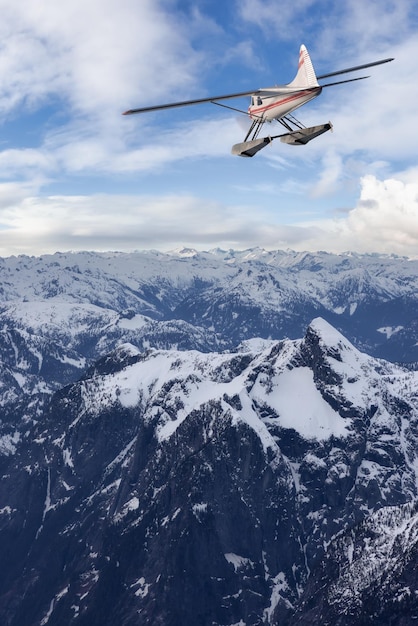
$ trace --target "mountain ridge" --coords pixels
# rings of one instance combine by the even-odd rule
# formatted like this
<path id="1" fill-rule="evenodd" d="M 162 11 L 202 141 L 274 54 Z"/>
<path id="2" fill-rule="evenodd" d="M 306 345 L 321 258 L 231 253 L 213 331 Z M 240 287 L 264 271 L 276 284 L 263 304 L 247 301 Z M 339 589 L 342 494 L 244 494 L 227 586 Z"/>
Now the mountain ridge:
<path id="1" fill-rule="evenodd" d="M 56 386 L 74 380 L 87 365 L 125 341 L 145 350 L 148 346 L 192 348 L 208 351 L 231 348 L 247 339 L 255 337 L 279 339 L 300 337 L 312 319 L 321 316 L 338 329 L 362 350 L 387 360 L 418 363 L 418 319 L 416 313 L 418 286 L 418 261 L 404 258 L 373 255 L 283 252 L 254 249 L 240 252 L 215 250 L 211 252 L 181 251 L 166 254 L 154 251 L 131 253 L 59 253 L 37 257 L 11 257 L 0 260 L 0 291 L 2 298 L 0 313 L 0 349 L 7 356 L 3 363 L 21 376 L 34 375 Z"/>

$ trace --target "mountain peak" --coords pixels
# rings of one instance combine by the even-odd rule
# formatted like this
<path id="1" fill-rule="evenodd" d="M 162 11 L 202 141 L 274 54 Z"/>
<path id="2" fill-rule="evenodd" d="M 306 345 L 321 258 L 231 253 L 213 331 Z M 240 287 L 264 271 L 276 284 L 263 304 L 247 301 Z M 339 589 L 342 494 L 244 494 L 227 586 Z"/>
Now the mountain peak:
<path id="1" fill-rule="evenodd" d="M 328 346 L 333 347 L 340 346 L 344 344 L 351 348 L 354 348 L 352 344 L 333 326 L 331 324 L 321 317 L 317 317 L 309 324 L 307 332 L 311 332 L 315 334 L 322 343 Z"/>
<path id="2" fill-rule="evenodd" d="M 197 250 L 187 247 L 181 247 L 173 250 L 168 253 L 169 254 L 174 256 L 178 256 L 183 258 L 194 257 L 198 254 Z"/>

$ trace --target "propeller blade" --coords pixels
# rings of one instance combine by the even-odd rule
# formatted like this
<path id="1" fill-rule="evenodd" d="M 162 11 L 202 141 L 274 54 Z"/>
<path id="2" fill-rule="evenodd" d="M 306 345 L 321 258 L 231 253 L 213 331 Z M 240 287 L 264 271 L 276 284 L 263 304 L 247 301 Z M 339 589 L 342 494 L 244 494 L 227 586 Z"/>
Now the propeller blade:
<path id="1" fill-rule="evenodd" d="M 388 58 L 381 60 L 377 61 L 350 68 L 345 69 L 322 75 L 317 77 L 318 80 L 334 76 L 359 70 L 383 64 L 390 62 L 394 60 L 394 58 Z"/>

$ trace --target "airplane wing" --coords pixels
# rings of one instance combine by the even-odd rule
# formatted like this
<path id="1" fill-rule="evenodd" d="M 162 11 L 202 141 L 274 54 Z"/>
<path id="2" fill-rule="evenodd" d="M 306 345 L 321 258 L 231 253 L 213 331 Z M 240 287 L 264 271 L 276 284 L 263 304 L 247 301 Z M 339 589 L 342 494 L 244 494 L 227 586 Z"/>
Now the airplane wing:
<path id="1" fill-rule="evenodd" d="M 125 111 L 122 115 L 129 115 L 155 111 L 174 108 L 201 104 L 211 102 L 216 103 L 217 101 L 255 95 L 270 95 L 267 89 L 257 89 L 255 90 L 221 95 L 191 100 L 182 101 L 132 109 Z M 389 62 L 394 58 L 389 58 L 349 68 L 326 74 L 317 77 L 318 80 L 360 70 Z M 323 85 L 325 87 L 363 79 L 368 77 L 362 77 Z"/>
<path id="2" fill-rule="evenodd" d="M 164 104 L 147 107 L 132 109 L 125 111 L 122 115 L 128 115 L 154 111 L 185 106 L 194 105 L 211 102 L 253 95 L 261 92 L 261 90 L 254 90 L 250 91 L 209 97 L 197 99 Z"/>

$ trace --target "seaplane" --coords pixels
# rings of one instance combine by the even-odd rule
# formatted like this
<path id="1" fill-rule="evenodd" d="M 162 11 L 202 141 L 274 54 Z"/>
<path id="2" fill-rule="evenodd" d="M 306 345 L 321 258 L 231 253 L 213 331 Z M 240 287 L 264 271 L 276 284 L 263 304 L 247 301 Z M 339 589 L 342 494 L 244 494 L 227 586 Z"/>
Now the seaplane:
<path id="1" fill-rule="evenodd" d="M 307 128 L 292 115 L 294 111 L 320 95 L 324 88 L 339 85 L 369 78 L 369 76 L 364 76 L 320 84 L 318 81 L 361 70 L 393 61 L 392 57 L 340 70 L 317 76 L 306 46 L 302 44 L 300 47 L 298 69 L 294 80 L 287 84 L 238 93 L 234 93 L 132 109 L 125 111 L 123 115 L 138 114 L 206 103 L 211 103 L 248 116 L 251 120 L 251 124 L 243 142 L 236 144 L 232 147 L 232 154 L 244 157 L 252 157 L 278 137 L 283 142 L 290 145 L 305 145 L 315 138 L 332 129 L 331 122 Z M 270 123 L 274 121 L 279 122 L 286 132 L 275 135 L 270 135 L 259 138 L 260 132 L 265 123 Z M 250 96 L 251 101 L 247 111 L 227 105 L 222 101 Z"/>

